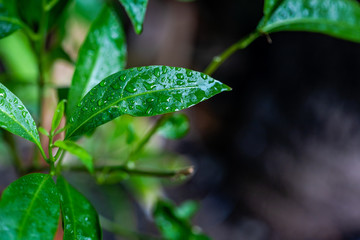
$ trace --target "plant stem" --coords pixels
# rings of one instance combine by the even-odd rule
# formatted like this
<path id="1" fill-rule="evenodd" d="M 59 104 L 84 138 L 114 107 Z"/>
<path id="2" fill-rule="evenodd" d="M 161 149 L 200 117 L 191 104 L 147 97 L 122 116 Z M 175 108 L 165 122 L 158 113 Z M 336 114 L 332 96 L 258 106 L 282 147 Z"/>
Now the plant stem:
<path id="1" fill-rule="evenodd" d="M 137 146 L 133 152 L 132 151 L 129 157 L 129 161 L 134 161 L 136 157 L 137 154 L 141 152 L 141 151 L 149 141 L 152 137 L 163 124 L 171 115 L 172 114 L 165 114 L 160 117 L 155 124 L 145 136 Z"/>
<path id="2" fill-rule="evenodd" d="M 48 19 L 48 12 L 43 8 L 40 24 L 40 28 L 38 34 L 37 32 L 38 37 L 35 39 L 33 39 L 35 44 L 35 50 L 37 54 L 38 66 L 39 73 L 38 88 L 38 118 L 39 118 L 37 126 L 39 127 L 41 125 L 42 113 L 42 106 L 44 95 L 45 76 L 44 65 L 45 48 L 46 42 L 47 31 Z M 39 167 L 39 155 L 38 155 L 36 150 L 35 149 L 34 159 L 33 163 L 35 167 L 35 168 Z M 45 153 L 41 150 L 40 149 L 41 155 L 42 155 L 45 160 L 47 158 L 46 157 Z M 49 155 L 51 155 L 50 153 L 49 151 Z M 39 148 L 41 147 L 40 145 Z"/>
<path id="3" fill-rule="evenodd" d="M 225 61 L 233 54 L 237 51 L 245 48 L 248 46 L 256 39 L 260 36 L 260 33 L 256 32 L 254 32 L 234 44 L 227 49 L 221 54 L 217 56 L 214 57 L 212 61 L 209 65 L 205 70 L 204 73 L 208 75 L 212 75 L 219 67 Z"/>
<path id="4" fill-rule="evenodd" d="M 131 231 L 125 228 L 121 228 L 120 225 L 109 220 L 100 215 L 99 217 L 100 219 L 101 226 L 106 230 L 113 233 L 126 238 L 128 239 L 145 240 L 163 240 L 163 238 L 156 237 L 139 233 L 137 232 Z"/>
<path id="5" fill-rule="evenodd" d="M 95 171 L 103 171 L 104 167 L 105 168 L 109 171 L 107 173 L 115 172 L 118 171 L 126 173 L 130 175 L 137 175 L 147 177 L 169 178 L 187 176 L 193 174 L 194 170 L 193 166 L 179 170 L 169 171 L 159 171 L 147 170 L 135 169 L 131 169 L 123 165 L 119 165 L 121 166 L 99 166 L 95 167 Z M 78 171 L 82 172 L 85 171 L 89 171 L 83 167 L 65 167 L 64 165 L 64 169 L 72 171 Z"/>

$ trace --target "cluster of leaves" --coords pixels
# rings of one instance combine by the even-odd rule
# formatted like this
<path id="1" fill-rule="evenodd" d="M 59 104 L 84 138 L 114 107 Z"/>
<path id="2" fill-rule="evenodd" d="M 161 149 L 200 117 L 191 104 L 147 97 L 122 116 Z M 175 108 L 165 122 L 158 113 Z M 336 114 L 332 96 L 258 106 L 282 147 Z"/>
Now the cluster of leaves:
<path id="1" fill-rule="evenodd" d="M 135 168 L 135 161 L 141 157 L 141 151 L 156 131 L 170 139 L 182 138 L 189 129 L 189 124 L 185 115 L 173 113 L 193 106 L 231 88 L 209 76 L 235 51 L 246 47 L 260 36 L 280 31 L 304 31 L 317 32 L 360 43 L 360 4 L 354 0 L 265 0 L 264 15 L 255 32 L 232 46 L 221 55 L 215 58 L 204 73 L 178 67 L 162 66 L 148 66 L 126 69 L 126 44 L 124 31 L 114 9 L 111 4 L 104 6 L 92 24 L 85 40 L 79 51 L 71 84 L 67 98 L 58 102 L 49 132 L 38 125 L 20 99 L 5 86 L 0 83 L 0 127 L 34 143 L 50 167 L 50 174 L 32 173 L 20 178 L 8 186 L 2 195 L 0 203 L 0 239 L 52 239 L 56 231 L 61 212 L 65 239 L 101 239 L 102 235 L 99 218 L 96 210 L 84 196 L 68 183 L 62 174 L 63 167 L 62 160 L 65 152 L 69 152 L 79 158 L 84 166 L 68 168 L 72 170 L 86 170 L 100 182 L 122 180 L 129 176 L 136 175 L 156 177 L 170 177 L 191 175 L 193 168 L 187 168 L 168 172 L 151 171 Z M 47 37 L 53 29 L 59 28 L 58 19 L 62 19 L 71 0 L 0 0 L 0 38 L 6 37 L 20 29 L 25 32 L 38 57 L 40 101 L 46 79 L 44 68 L 52 63 L 47 57 L 57 51 L 57 55 L 71 61 L 64 51 L 59 51 L 59 45 L 52 48 L 47 45 Z M 91 133 L 97 128 L 124 115 L 143 117 L 163 115 L 148 134 L 137 142 L 133 140 L 131 124 L 125 124 L 129 135 L 127 142 L 134 146 L 123 162 L 114 166 L 94 164 L 94 156 L 75 142 L 82 136 Z M 165 239 L 209 239 L 190 224 L 190 220 L 196 209 L 193 203 L 187 203 L 177 208 L 170 201 L 158 200 L 160 193 L 150 204 L 156 224 Z M 130 18 L 136 33 L 141 33 L 147 4 L 147 0 L 119 0 Z M 154 193 L 149 184 L 134 179 L 133 183 L 138 182 L 134 192 L 146 199 Z M 48 137 L 47 156 L 38 132 Z M 63 140 L 53 141 L 61 133 L 65 133 Z M 60 124 L 65 115 L 66 125 Z"/>

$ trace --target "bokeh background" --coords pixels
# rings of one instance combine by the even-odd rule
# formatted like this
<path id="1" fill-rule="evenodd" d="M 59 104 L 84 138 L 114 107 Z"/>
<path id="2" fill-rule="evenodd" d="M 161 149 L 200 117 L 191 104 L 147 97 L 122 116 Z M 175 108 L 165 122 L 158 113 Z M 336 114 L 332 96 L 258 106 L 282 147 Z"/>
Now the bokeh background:
<path id="1" fill-rule="evenodd" d="M 272 44 L 264 36 L 258 39 L 246 49 L 236 53 L 230 58 L 214 73 L 213 77 L 231 86 L 234 91 L 223 93 L 184 112 L 190 117 L 191 130 L 184 139 L 177 141 L 154 140 L 167 150 L 177 152 L 194 164 L 196 171 L 192 179 L 179 186 L 167 185 L 165 195 L 178 203 L 190 199 L 199 200 L 201 207 L 193 222 L 213 239 L 222 240 L 360 240 L 360 234 L 360 63 L 360 45 L 318 34 L 298 32 L 284 32 L 270 35 Z M 234 43 L 254 30 L 262 16 L 263 0 L 230 0 L 224 1 L 206 0 L 186 1 L 164 0 L 149 0 L 143 32 L 140 36 L 135 34 L 130 22 L 122 10 L 122 20 L 126 30 L 128 49 L 128 67 L 155 65 L 159 64 L 182 67 L 203 71 L 213 58 Z M 107 187 L 99 188 L 84 175 L 67 176 L 78 188 L 87 186 L 84 192 L 105 216 L 113 210 L 122 213 L 117 220 L 124 227 L 135 228 L 141 231 L 155 232 L 153 223 L 146 212 L 130 197 L 123 191 L 115 193 Z M 75 7 L 82 19 L 71 21 L 66 30 L 79 42 L 74 48 L 78 48 L 85 37 L 90 21 L 94 19 L 100 8 L 101 0 L 76 0 Z M 54 71 L 55 78 L 65 82 L 71 80 L 72 68 L 63 63 L 57 65 Z M 0 169 L 2 190 L 16 178 L 16 173 L 3 165 Z M 31 85 L 23 85 L 17 91 L 21 98 L 29 102 L 36 100 L 36 96 L 31 95 Z M 0 55 L 5 55 L 9 45 L 16 46 L 16 42 L 0 43 Z M 32 151 L 30 145 L 22 144 L 23 159 L 30 158 L 25 154 Z M 36 75 L 29 64 L 23 75 Z M 104 240 L 120 239 L 105 231 Z M 109 206 L 101 206 L 108 198 L 115 199 Z M 128 213 L 129 206 L 137 210 L 135 216 Z M 65 49 L 75 60 L 77 56 L 69 49 Z M 5 163 L 6 150 L 0 145 Z M 6 70 L 6 66 L 0 65 L 0 73 Z M 0 75 L 2 81 L 8 81 Z M 30 110 L 37 111 L 29 105 Z"/>
<path id="2" fill-rule="evenodd" d="M 222 94 L 189 110 L 192 127 L 190 135 L 183 141 L 168 144 L 193 160 L 197 166 L 197 172 L 192 180 L 181 187 L 168 189 L 168 194 L 179 201 L 190 198 L 201 200 L 202 207 L 195 220 L 202 229 L 215 239 L 263 240 L 267 239 L 306 240 L 335 239 L 351 240 L 360 239 L 360 166 L 359 83 L 360 45 L 318 34 L 293 32 L 271 34 L 271 45 L 264 37 L 257 40 L 245 50 L 236 53 L 212 75 L 232 87 L 232 92 Z M 215 55 L 219 54 L 229 46 L 254 30 L 262 15 L 263 0 L 194 1 L 190 3 L 152 0 L 149 4 L 143 35 L 135 36 L 130 29 L 129 42 L 129 65 L 168 64 L 186 67 L 202 71 Z M 148 58 L 140 57 L 147 53 Z"/>

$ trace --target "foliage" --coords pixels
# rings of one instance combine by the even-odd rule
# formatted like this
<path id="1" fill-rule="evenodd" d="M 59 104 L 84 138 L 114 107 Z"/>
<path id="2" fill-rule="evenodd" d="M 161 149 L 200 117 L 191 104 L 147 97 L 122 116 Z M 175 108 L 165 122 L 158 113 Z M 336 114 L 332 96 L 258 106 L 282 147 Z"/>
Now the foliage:
<path id="1" fill-rule="evenodd" d="M 53 239 L 61 212 L 65 239 L 102 239 L 101 227 L 132 239 L 151 239 L 156 237 L 144 236 L 129 229 L 119 229 L 118 225 L 99 215 L 92 203 L 66 180 L 65 172 L 88 172 L 100 184 L 105 184 L 122 182 L 143 206 L 151 212 L 161 235 L 166 239 L 210 239 L 197 228 L 192 226 L 190 221 L 198 206 L 193 202 L 187 202 L 178 207 L 164 198 L 160 178 L 170 178 L 180 180 L 192 175 L 194 168 L 178 156 L 164 152 L 156 145 L 145 148 L 156 133 L 168 139 L 184 138 L 189 129 L 189 121 L 185 114 L 174 113 L 193 106 L 231 88 L 209 76 L 233 53 L 246 47 L 259 37 L 281 31 L 306 31 L 320 33 L 360 43 L 360 4 L 354 0 L 266 0 L 264 6 L 264 16 L 255 31 L 232 46 L 214 59 L 204 73 L 178 67 L 164 66 L 141 66 L 125 70 L 127 49 L 123 27 L 113 4 L 99 4 L 98 12 L 79 51 L 70 88 L 66 90 L 69 98 L 59 94 L 50 129 L 46 129 L 41 121 L 46 113 L 42 107 L 47 86 L 50 82 L 49 72 L 56 59 L 62 59 L 72 64 L 73 60 L 62 47 L 66 34 L 65 27 L 68 19 L 76 16 L 76 9 L 70 0 L 0 0 L 0 46 L 11 46 L 0 51 L 1 60 L 7 67 L 5 73 L 12 83 L 24 79 L 37 83 L 38 97 L 37 107 L 27 107 L 14 92 L 0 83 L 0 127 L 35 144 L 42 158 L 48 163 L 44 167 L 39 162 L 39 154 L 35 152 L 31 166 L 24 166 L 18 155 L 11 139 L 3 138 L 12 149 L 14 164 L 22 177 L 9 185 L 3 193 L 0 202 L 0 239 Z M 148 0 L 118 0 L 130 18 L 137 34 L 141 34 Z M 146 126 L 139 117 L 147 117 L 162 115 L 144 136 Z M 78 157 L 82 165 L 67 164 L 63 160 L 66 152 Z M 20 62 L 30 71 L 17 70 Z M 105 144 L 99 149 L 95 148 L 100 139 Z M 50 36 L 57 39 L 48 46 L 48 40 Z M 18 54 L 25 54 L 24 58 L 13 58 Z M 35 56 L 37 69 L 32 68 Z M 39 131 L 47 140 L 40 138 Z M 86 13 L 85 19 L 92 14 Z M 79 0 L 80 6 L 85 4 Z M 48 173 L 33 173 L 39 171 Z"/>

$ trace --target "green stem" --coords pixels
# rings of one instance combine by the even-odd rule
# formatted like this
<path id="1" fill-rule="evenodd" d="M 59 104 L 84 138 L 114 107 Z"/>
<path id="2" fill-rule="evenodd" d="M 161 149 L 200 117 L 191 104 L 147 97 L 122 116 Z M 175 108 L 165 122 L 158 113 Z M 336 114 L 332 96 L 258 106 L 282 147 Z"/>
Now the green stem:
<path id="1" fill-rule="evenodd" d="M 137 146 L 134 151 L 130 154 L 129 159 L 129 161 L 133 161 L 137 158 L 136 157 L 142 150 L 152 137 L 163 124 L 171 115 L 172 114 L 165 114 L 160 117 L 155 124 L 145 136 Z"/>
<path id="2" fill-rule="evenodd" d="M 212 62 L 209 65 L 205 70 L 204 73 L 208 75 L 212 75 L 219 67 L 225 61 L 233 54 L 237 51 L 245 48 L 248 46 L 256 39 L 260 36 L 260 33 L 256 32 L 255 32 L 237 42 L 224 51 L 223 53 L 213 58 Z"/>
<path id="3" fill-rule="evenodd" d="M 135 175 L 147 177 L 169 178 L 178 177 L 188 176 L 193 174 L 194 170 L 193 166 L 179 170 L 169 171 L 155 171 L 151 170 L 135 169 L 131 169 L 123 165 L 119 165 L 121 166 L 98 166 L 93 169 L 97 172 L 101 172 L 105 168 L 107 169 L 107 173 L 115 172 L 118 171 L 126 173 L 130 175 Z M 83 167 L 80 167 L 73 166 L 69 167 L 64 167 L 64 169 L 71 171 L 87 172 L 88 170 Z"/>
<path id="4" fill-rule="evenodd" d="M 38 88 L 39 93 L 38 102 L 38 118 L 39 116 L 38 126 L 42 125 L 41 124 L 42 114 L 42 106 L 44 95 L 45 76 L 44 67 L 45 48 L 46 42 L 47 29 L 48 21 L 48 14 L 43 8 L 40 24 L 40 28 L 38 33 L 38 37 L 34 40 L 37 56 L 39 73 Z M 39 158 L 38 154 L 34 153 L 34 159 L 33 163 L 37 168 L 40 164 L 39 163 Z M 45 154 L 41 147 L 42 146 L 38 146 L 40 150 L 40 152 L 44 159 L 47 159 Z M 49 155 L 51 155 L 50 153 L 49 151 Z"/>

